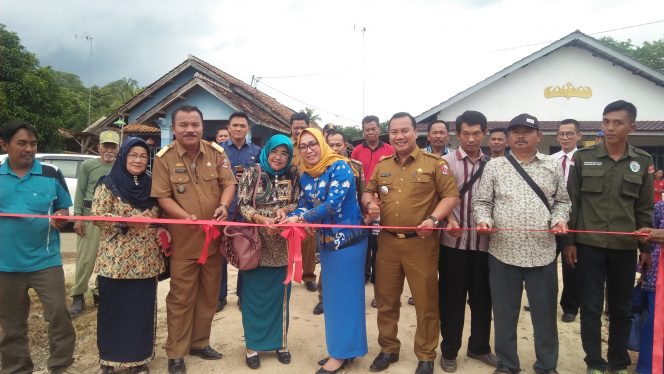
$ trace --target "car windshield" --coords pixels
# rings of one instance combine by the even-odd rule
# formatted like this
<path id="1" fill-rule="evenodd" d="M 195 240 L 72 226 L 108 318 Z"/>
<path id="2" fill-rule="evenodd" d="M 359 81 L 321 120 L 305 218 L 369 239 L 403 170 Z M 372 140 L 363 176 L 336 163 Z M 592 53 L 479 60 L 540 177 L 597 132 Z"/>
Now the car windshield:
<path id="1" fill-rule="evenodd" d="M 44 158 L 39 160 L 42 162 L 52 164 L 58 167 L 66 178 L 77 178 L 78 160 L 66 160 L 56 159 L 58 160 Z"/>

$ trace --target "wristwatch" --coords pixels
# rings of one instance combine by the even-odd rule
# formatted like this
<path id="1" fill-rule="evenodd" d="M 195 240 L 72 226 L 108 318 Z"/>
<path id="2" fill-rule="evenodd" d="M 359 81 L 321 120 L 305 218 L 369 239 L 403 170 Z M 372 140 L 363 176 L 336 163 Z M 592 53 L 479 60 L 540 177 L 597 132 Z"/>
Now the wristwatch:
<path id="1" fill-rule="evenodd" d="M 433 222 L 435 227 L 438 227 L 440 221 L 437 218 L 432 215 L 430 215 L 430 216 L 426 218 L 429 219 Z"/>

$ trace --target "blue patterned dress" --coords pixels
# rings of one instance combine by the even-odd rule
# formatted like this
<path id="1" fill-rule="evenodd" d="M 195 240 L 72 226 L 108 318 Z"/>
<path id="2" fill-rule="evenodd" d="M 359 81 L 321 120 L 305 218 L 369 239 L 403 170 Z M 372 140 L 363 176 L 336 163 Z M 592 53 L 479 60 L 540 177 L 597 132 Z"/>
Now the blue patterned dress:
<path id="1" fill-rule="evenodd" d="M 318 242 L 324 287 L 323 296 L 327 349 L 330 357 L 344 359 L 362 356 L 367 353 L 367 344 L 365 310 L 364 267 L 367 243 L 367 230 L 344 228 L 324 228 L 317 230 Z M 326 171 L 316 179 L 306 173 L 301 176 L 301 195 L 297 209 L 291 215 L 299 215 L 308 223 L 362 225 L 362 217 L 357 199 L 355 178 L 351 168 L 345 161 L 337 161 L 328 167 Z"/>

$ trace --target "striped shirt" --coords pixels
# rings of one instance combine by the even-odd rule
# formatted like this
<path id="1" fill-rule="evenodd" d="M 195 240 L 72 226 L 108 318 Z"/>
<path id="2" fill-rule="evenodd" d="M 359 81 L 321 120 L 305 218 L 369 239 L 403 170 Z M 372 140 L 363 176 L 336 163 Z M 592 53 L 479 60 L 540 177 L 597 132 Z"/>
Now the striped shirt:
<path id="1" fill-rule="evenodd" d="M 481 163 L 486 163 L 485 155 L 480 151 L 481 157 L 473 163 L 470 157 L 460 148 L 441 157 L 448 162 L 449 168 L 456 179 L 457 186 L 459 190 L 468 183 L 474 174 L 479 170 Z M 463 231 L 459 238 L 450 237 L 446 232 L 441 231 L 441 245 L 458 249 L 488 251 L 488 236 L 477 235 L 477 231 L 472 230 L 470 231 Z M 476 180 L 471 188 L 460 197 L 460 201 L 455 207 L 452 213 L 456 218 L 461 228 L 472 228 L 476 227 L 472 207 L 472 199 L 476 192 L 479 185 L 479 180 Z"/>

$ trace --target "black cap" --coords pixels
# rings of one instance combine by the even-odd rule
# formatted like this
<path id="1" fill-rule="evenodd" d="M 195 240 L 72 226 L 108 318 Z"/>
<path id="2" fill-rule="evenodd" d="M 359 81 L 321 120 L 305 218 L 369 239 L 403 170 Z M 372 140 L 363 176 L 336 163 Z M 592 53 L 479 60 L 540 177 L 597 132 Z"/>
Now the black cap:
<path id="1" fill-rule="evenodd" d="M 537 118 L 533 116 L 526 113 L 522 113 L 511 120 L 507 129 L 508 131 L 514 128 L 521 126 L 539 130 L 539 123 Z"/>
<path id="2" fill-rule="evenodd" d="M 324 132 L 335 130 L 337 129 L 336 125 L 332 123 L 329 123 L 324 126 L 323 131 Z"/>

